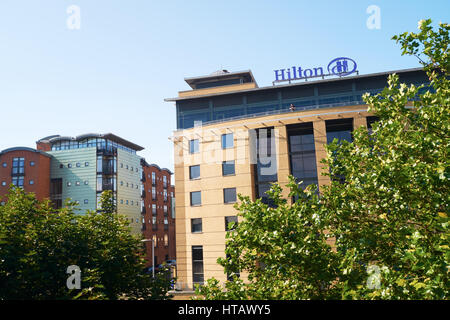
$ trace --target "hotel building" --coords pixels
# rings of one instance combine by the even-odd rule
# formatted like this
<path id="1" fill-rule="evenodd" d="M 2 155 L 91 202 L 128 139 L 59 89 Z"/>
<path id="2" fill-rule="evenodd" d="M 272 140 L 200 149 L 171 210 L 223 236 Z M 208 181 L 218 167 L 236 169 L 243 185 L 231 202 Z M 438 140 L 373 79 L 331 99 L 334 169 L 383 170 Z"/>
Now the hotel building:
<path id="1" fill-rule="evenodd" d="M 266 193 L 272 182 L 278 182 L 283 187 L 287 184 L 289 173 L 306 185 L 313 183 L 321 187 L 329 183 L 328 177 L 320 175 L 325 166 L 320 161 L 326 156 L 325 145 L 334 139 L 351 140 L 353 130 L 360 126 L 370 127 L 376 118 L 369 114 L 361 96 L 366 92 L 379 93 L 387 84 L 388 72 L 340 77 L 276 85 L 259 88 L 251 71 L 233 72 L 223 70 L 207 76 L 188 78 L 184 79 L 192 89 L 178 92 L 178 97 L 165 100 L 176 104 L 177 128 L 173 136 L 175 163 L 176 210 L 177 266 L 178 288 L 192 291 L 194 284 L 201 284 L 209 278 L 214 277 L 221 281 L 227 280 L 222 267 L 216 262 L 218 257 L 225 257 L 225 238 L 229 221 L 236 221 L 236 211 L 233 207 L 238 194 L 248 195 L 254 200 L 259 198 L 270 205 Z M 396 70 L 401 82 L 418 85 L 429 82 L 422 69 Z M 288 190 L 284 189 L 284 196 L 288 199 Z"/>

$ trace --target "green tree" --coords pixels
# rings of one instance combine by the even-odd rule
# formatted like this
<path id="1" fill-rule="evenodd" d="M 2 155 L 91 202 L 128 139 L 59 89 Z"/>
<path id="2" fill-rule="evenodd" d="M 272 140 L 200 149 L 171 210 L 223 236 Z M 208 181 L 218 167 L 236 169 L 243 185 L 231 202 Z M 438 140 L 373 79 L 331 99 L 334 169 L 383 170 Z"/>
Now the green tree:
<path id="1" fill-rule="evenodd" d="M 450 174 L 449 161 L 450 102 L 449 97 L 449 24 L 440 24 L 437 32 L 432 31 L 431 20 L 421 20 L 419 24 L 419 33 L 405 33 L 392 38 L 401 44 L 403 54 L 418 56 L 430 81 L 428 87 L 401 84 L 397 75 L 389 75 L 387 87 L 379 94 L 374 96 L 365 95 L 364 99 L 372 113 L 376 114 L 381 120 L 373 126 L 371 135 L 364 127 L 354 131 L 354 143 L 346 143 L 339 147 L 336 143 L 330 144 L 328 150 L 338 157 L 328 157 L 325 162 L 335 174 L 345 176 L 345 183 L 333 182 L 323 193 L 330 233 L 335 236 L 337 248 L 343 255 L 339 285 L 343 298 L 442 299 L 448 297 L 449 239 L 448 227 L 449 183 Z M 377 270 L 379 282 L 376 286 L 367 285 L 368 269 Z"/>
<path id="2" fill-rule="evenodd" d="M 260 199 L 252 202 L 249 197 L 239 197 L 240 203 L 235 206 L 238 210 L 242 220 L 235 229 L 227 234 L 226 251 L 228 258 L 217 260 L 229 274 L 235 274 L 242 270 L 248 273 L 248 281 L 243 281 L 234 276 L 234 281 L 226 283 L 226 291 L 221 290 L 218 281 L 214 279 L 208 281 L 208 285 L 199 288 L 197 293 L 208 299 L 318 299 L 337 298 L 338 296 L 333 284 L 337 276 L 336 270 L 338 261 L 335 254 L 327 243 L 327 235 L 321 231 L 324 227 L 322 218 L 324 214 L 314 185 L 302 190 L 292 177 L 288 186 L 291 190 L 290 197 L 296 197 L 300 199 L 291 206 L 281 196 L 282 189 L 275 184 L 268 193 L 274 204 L 274 208 L 262 203 Z"/>
<path id="3" fill-rule="evenodd" d="M 0 207 L 0 299 L 167 299 L 170 283 L 163 273 L 154 279 L 143 271 L 145 267 L 140 239 L 132 235 L 126 219 L 116 213 L 112 192 L 103 192 L 101 200 L 101 211 L 89 211 L 84 214 L 75 214 L 76 204 L 68 202 L 63 209 L 54 210 L 49 201 L 40 202 L 36 200 L 33 194 L 28 194 L 20 188 L 12 188 L 7 197 L 5 205 Z M 81 270 L 81 290 L 66 288 L 66 281 L 69 276 L 66 272 L 69 265 L 77 265 Z"/>
<path id="4" fill-rule="evenodd" d="M 228 274 L 240 270 L 249 273 L 248 281 L 227 282 L 224 291 L 216 279 L 210 279 L 205 286 L 198 288 L 197 293 L 207 299 L 407 299 L 447 299 L 449 290 L 449 188 L 450 171 L 449 162 L 450 101 L 449 96 L 449 25 L 441 23 L 437 31 L 433 31 L 430 20 L 421 20 L 418 33 L 404 33 L 392 38 L 401 44 L 403 54 L 418 56 L 430 81 L 427 87 L 401 84 L 397 75 L 389 75 L 386 89 L 374 96 L 363 95 L 369 110 L 380 118 L 369 133 L 364 126 L 353 131 L 353 142 L 334 142 L 327 146 L 327 158 L 323 161 L 329 168 L 330 186 L 324 187 L 320 197 L 315 196 L 312 188 L 302 192 L 291 178 L 290 195 L 299 199 L 290 207 L 281 196 L 281 188 L 277 185 L 272 186 L 271 197 L 278 207 L 274 209 L 240 196 L 241 203 L 237 208 L 243 219 L 234 232 L 227 234 L 226 251 L 230 258 L 218 260 Z M 325 241 L 331 237 L 335 239 L 334 250 Z M 332 179 L 337 176 L 343 179 Z"/>

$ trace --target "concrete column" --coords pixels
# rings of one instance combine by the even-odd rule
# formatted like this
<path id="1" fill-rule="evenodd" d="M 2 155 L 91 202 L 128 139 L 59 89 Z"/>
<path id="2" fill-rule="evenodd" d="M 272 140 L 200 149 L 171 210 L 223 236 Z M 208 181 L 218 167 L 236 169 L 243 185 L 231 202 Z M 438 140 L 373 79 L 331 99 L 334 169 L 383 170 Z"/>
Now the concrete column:
<path id="1" fill-rule="evenodd" d="M 317 119 L 317 120 L 313 122 L 315 149 L 316 161 L 318 177 L 319 191 L 322 191 L 322 186 L 330 184 L 330 180 L 328 176 L 323 176 L 322 173 L 328 170 L 327 166 L 321 163 L 321 160 L 326 157 L 326 153 L 325 146 L 327 143 L 326 128 L 325 121 L 321 119 Z"/>
<path id="2" fill-rule="evenodd" d="M 283 197 L 288 198 L 290 190 L 285 186 L 289 181 L 288 176 L 290 173 L 290 164 L 289 157 L 288 142 L 287 129 L 285 125 L 281 125 L 274 127 L 275 131 L 276 142 L 277 162 L 277 172 L 279 185 L 283 188 Z M 291 199 L 288 199 L 288 203 L 291 203 Z"/>
<path id="3" fill-rule="evenodd" d="M 353 119 L 353 123 L 354 129 L 356 129 L 363 125 L 367 127 L 367 124 L 366 117 L 358 114 L 356 114 Z"/>

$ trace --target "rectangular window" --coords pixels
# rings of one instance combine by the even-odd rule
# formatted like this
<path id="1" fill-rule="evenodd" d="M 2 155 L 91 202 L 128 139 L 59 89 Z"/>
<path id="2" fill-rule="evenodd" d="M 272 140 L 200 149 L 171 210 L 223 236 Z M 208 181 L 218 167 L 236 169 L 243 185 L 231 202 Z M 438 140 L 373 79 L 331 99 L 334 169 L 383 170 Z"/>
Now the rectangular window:
<path id="1" fill-rule="evenodd" d="M 24 165 L 25 161 L 24 158 L 13 158 L 12 173 L 14 175 L 23 175 L 24 173 Z"/>
<path id="2" fill-rule="evenodd" d="M 224 190 L 223 188 L 224 202 L 225 203 L 235 203 L 236 201 L 236 188 L 225 188 Z"/>
<path id="3" fill-rule="evenodd" d="M 152 215 L 156 215 L 157 213 L 157 209 L 156 204 L 152 204 Z"/>
<path id="4" fill-rule="evenodd" d="M 304 123 L 287 126 L 288 138 L 288 142 L 291 173 L 297 180 L 298 182 L 303 181 L 300 187 L 304 188 L 309 185 L 312 184 L 318 185 L 317 165 L 316 163 L 315 148 L 313 122 Z"/>
<path id="5" fill-rule="evenodd" d="M 201 205 L 201 191 L 197 191 L 195 192 L 191 192 L 190 195 L 190 200 L 191 206 L 196 206 Z"/>
<path id="6" fill-rule="evenodd" d="M 276 151 L 274 127 L 269 128 L 262 128 L 250 131 L 250 139 L 251 137 L 250 145 L 256 149 L 257 157 L 257 162 L 254 166 L 256 197 L 261 198 L 262 202 L 274 208 L 274 202 L 268 197 L 267 192 L 270 188 L 272 182 L 277 182 L 277 170 Z"/>
<path id="7" fill-rule="evenodd" d="M 235 161 L 233 160 L 229 161 L 226 161 L 222 162 L 222 172 L 223 176 L 231 175 L 235 175 Z"/>
<path id="8" fill-rule="evenodd" d="M 17 187 L 23 187 L 24 183 L 24 177 L 22 176 L 16 176 L 12 178 L 12 184 Z"/>
<path id="9" fill-rule="evenodd" d="M 156 185 L 156 173 L 154 172 L 152 172 L 152 185 Z"/>
<path id="10" fill-rule="evenodd" d="M 230 134 L 223 134 L 222 137 L 222 149 L 233 148 L 234 144 L 233 133 L 228 133 Z"/>
<path id="11" fill-rule="evenodd" d="M 189 166 L 189 177 L 191 180 L 194 179 L 199 179 L 200 177 L 200 165 Z"/>
<path id="12" fill-rule="evenodd" d="M 235 230 L 234 229 L 236 228 L 238 221 L 238 217 L 236 216 L 226 216 L 225 219 L 225 231 Z"/>
<path id="13" fill-rule="evenodd" d="M 190 140 L 189 143 L 189 153 L 191 154 L 198 153 L 199 151 L 199 140 L 197 139 L 193 139 L 195 140 Z"/>
<path id="14" fill-rule="evenodd" d="M 194 218 L 196 219 L 191 219 L 191 232 L 194 233 L 198 233 L 202 232 L 202 219 L 200 218 Z"/>
<path id="15" fill-rule="evenodd" d="M 152 200 L 156 200 L 156 188 L 154 187 L 152 187 Z"/>
<path id="16" fill-rule="evenodd" d="M 337 139 L 339 142 L 344 140 L 351 142 L 352 140 L 353 118 L 344 118 L 346 119 L 326 120 L 326 123 L 327 145 L 335 139 Z"/>
<path id="17" fill-rule="evenodd" d="M 163 176 L 163 188 L 167 188 L 167 176 Z"/>
<path id="18" fill-rule="evenodd" d="M 380 120 L 379 117 L 375 116 L 368 116 L 370 117 L 366 117 L 366 121 L 369 134 L 372 134 L 372 125 L 376 122 Z"/>
<path id="19" fill-rule="evenodd" d="M 326 120 L 326 125 L 327 143 L 329 144 L 336 139 L 339 145 L 344 141 L 352 142 L 353 118 L 347 118 L 343 119 L 331 120 Z M 345 176 L 336 172 L 331 172 L 331 179 L 335 181 L 339 181 L 341 183 L 345 183 Z M 336 159 L 337 155 L 335 154 L 330 155 Z"/>
<path id="20" fill-rule="evenodd" d="M 193 279 L 193 283 L 203 285 L 204 281 L 204 277 L 203 258 L 203 247 L 201 246 L 192 246 L 192 261 Z"/>

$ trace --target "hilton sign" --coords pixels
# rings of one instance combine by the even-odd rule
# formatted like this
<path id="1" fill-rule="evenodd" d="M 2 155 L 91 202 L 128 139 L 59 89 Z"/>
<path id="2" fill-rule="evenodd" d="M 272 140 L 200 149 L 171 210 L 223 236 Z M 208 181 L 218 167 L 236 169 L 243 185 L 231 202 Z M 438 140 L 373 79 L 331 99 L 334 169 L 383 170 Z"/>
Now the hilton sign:
<path id="1" fill-rule="evenodd" d="M 345 57 L 340 57 L 335 59 L 334 59 L 328 64 L 327 68 L 328 74 L 324 74 L 324 71 L 322 67 L 311 68 L 307 69 L 302 69 L 302 67 L 298 67 L 294 66 L 290 68 L 284 69 L 274 70 L 275 74 L 275 79 L 272 84 L 274 84 L 278 82 L 298 80 L 303 80 L 307 81 L 307 79 L 320 77 L 324 78 L 326 76 L 338 76 L 340 77 L 349 75 L 353 73 L 358 73 L 357 69 L 357 65 L 355 61 L 349 58 Z"/>

